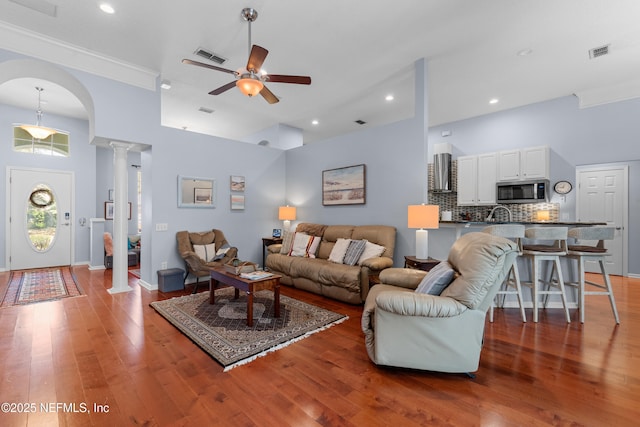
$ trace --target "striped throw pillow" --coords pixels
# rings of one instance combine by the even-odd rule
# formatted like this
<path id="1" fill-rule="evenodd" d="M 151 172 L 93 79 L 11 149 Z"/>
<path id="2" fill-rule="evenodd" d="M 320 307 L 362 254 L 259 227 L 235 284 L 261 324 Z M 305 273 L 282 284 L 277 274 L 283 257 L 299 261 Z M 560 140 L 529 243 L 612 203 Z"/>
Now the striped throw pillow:
<path id="1" fill-rule="evenodd" d="M 355 265 L 364 251 L 366 244 L 366 240 L 351 240 L 348 247 L 343 260 L 343 264 L 354 266 Z"/>
<path id="2" fill-rule="evenodd" d="M 452 267 L 446 260 L 438 264 L 428 272 L 428 273 L 423 279 L 415 290 L 416 293 L 424 293 L 432 295 L 440 295 L 445 288 L 453 281 L 455 273 Z"/>

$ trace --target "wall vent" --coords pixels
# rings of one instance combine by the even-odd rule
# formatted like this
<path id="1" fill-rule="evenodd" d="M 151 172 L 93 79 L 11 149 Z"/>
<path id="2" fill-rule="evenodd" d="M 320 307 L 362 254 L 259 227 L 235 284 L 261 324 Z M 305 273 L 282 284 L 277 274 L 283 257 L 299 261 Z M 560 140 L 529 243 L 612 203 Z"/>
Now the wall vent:
<path id="1" fill-rule="evenodd" d="M 227 59 L 203 48 L 199 48 L 194 51 L 194 54 L 221 65 L 225 63 Z"/>
<path id="2" fill-rule="evenodd" d="M 215 110 L 204 107 L 200 107 L 198 110 L 198 111 L 209 114 L 212 114 L 214 111 Z"/>
<path id="3" fill-rule="evenodd" d="M 604 45 L 604 46 L 593 48 L 589 50 L 589 55 L 590 59 L 595 59 L 595 58 L 609 54 L 609 46 L 611 45 Z"/>
<path id="4" fill-rule="evenodd" d="M 366 124 L 366 122 L 360 119 L 356 120 L 355 119 L 355 123 L 360 124 L 358 125 L 362 125 Z"/>

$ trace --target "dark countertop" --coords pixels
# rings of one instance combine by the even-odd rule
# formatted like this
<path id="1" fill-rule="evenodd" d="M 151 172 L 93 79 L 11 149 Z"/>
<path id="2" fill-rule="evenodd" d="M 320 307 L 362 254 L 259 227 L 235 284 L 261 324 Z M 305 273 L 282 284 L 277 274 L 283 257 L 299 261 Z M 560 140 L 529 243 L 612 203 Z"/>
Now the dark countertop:
<path id="1" fill-rule="evenodd" d="M 538 225 L 572 226 L 589 226 L 608 225 L 603 222 L 581 222 L 559 221 L 555 222 L 545 221 L 513 221 L 511 222 L 495 221 L 490 222 L 486 221 L 440 221 L 440 224 L 447 225 L 459 225 L 480 226 L 484 226 L 506 224 Z"/>

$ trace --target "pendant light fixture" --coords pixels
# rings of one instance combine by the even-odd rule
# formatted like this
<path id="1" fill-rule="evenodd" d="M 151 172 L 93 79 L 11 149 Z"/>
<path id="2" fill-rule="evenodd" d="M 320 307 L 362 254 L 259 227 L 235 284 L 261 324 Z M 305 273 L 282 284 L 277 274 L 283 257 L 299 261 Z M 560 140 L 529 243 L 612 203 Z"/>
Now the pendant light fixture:
<path id="1" fill-rule="evenodd" d="M 43 113 L 41 107 L 41 94 L 44 89 L 39 87 L 34 88 L 38 91 L 38 108 L 36 112 L 37 117 L 37 121 L 36 125 L 20 125 L 20 127 L 26 131 L 34 138 L 40 140 L 47 138 L 52 135 L 58 132 L 54 129 L 41 126 L 41 121 Z"/>

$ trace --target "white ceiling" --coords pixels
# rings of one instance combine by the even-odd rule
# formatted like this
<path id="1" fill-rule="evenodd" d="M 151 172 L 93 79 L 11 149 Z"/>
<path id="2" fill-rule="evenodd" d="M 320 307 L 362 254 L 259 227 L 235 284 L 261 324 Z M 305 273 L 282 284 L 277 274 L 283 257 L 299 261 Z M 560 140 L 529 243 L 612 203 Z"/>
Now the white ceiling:
<path id="1" fill-rule="evenodd" d="M 173 84 L 170 90 L 162 90 L 162 125 L 238 140 L 279 123 L 303 129 L 305 144 L 363 128 L 353 121 L 360 119 L 373 126 L 414 116 L 414 62 L 422 57 L 428 60 L 429 121 L 432 126 L 576 93 L 583 107 L 640 96 L 640 0 L 396 0 L 392 2 L 355 0 L 302 1 L 298 0 L 215 0 L 166 1 L 148 0 L 107 0 L 117 12 L 110 16 L 98 10 L 99 0 L 0 0 L 0 23 L 6 28 L 37 33 L 38 41 L 68 44 L 78 49 L 151 71 Z M 311 86 L 273 83 L 267 85 L 282 101 L 271 106 L 260 97 L 246 98 L 235 89 L 213 97 L 208 92 L 234 79 L 231 75 L 180 63 L 183 57 L 206 62 L 192 53 L 200 46 L 229 59 L 222 67 L 235 70 L 245 65 L 248 54 L 248 24 L 239 16 L 242 7 L 254 7 L 260 15 L 252 27 L 252 41 L 270 50 L 263 68 L 274 74 L 311 75 Z M 35 109 L 38 100 L 34 86 L 42 84 L 45 116 L 49 112 L 77 117 L 85 117 L 78 100 L 68 105 L 68 92 L 47 82 L 19 79 L 0 85 L 0 102 Z M 610 44 L 610 55 L 589 60 L 588 49 Z M 0 47 L 22 53 L 22 47 L 0 40 Z M 51 9 L 55 5 L 55 17 L 34 9 Z M 198 111 L 200 106 L 214 110 L 210 115 Z M 390 93 L 396 98 L 390 103 L 383 98 Z M 522 56 L 517 53 L 528 48 L 531 54 Z M 498 104 L 489 105 L 490 98 L 499 98 Z"/>

